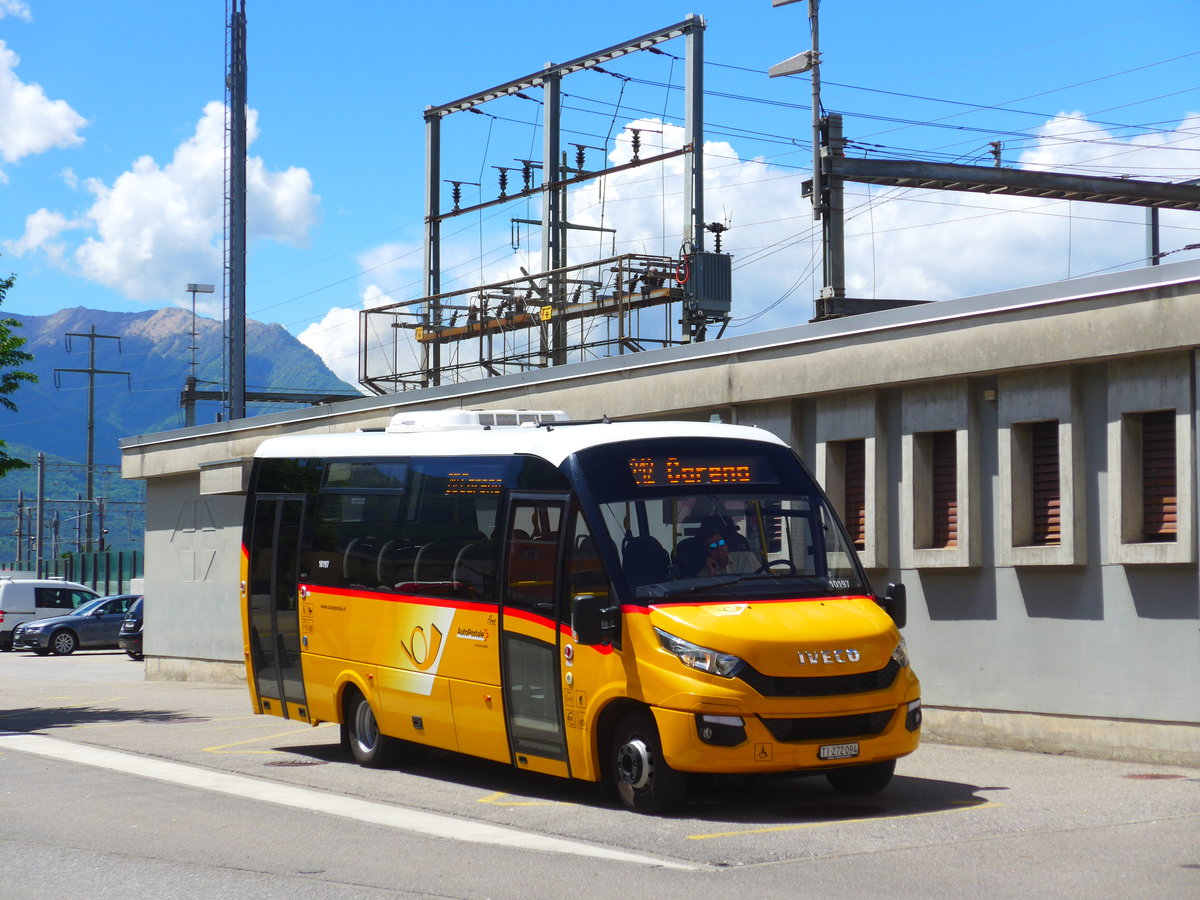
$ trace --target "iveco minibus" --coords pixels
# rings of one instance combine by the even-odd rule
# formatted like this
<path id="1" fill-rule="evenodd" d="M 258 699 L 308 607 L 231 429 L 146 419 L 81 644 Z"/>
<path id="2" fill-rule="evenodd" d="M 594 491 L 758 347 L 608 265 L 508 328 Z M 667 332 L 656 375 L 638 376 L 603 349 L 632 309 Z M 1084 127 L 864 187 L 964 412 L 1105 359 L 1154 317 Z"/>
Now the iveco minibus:
<path id="1" fill-rule="evenodd" d="M 920 689 L 897 626 L 903 625 L 903 586 L 876 597 L 839 519 L 805 467 L 784 442 L 762 429 L 705 423 L 571 421 L 561 412 L 454 410 L 397 414 L 384 430 L 268 439 L 256 452 L 246 506 L 242 586 L 248 682 L 255 711 L 313 723 L 338 722 L 354 758 L 367 767 L 389 764 L 417 744 L 482 757 L 527 770 L 612 784 L 628 808 L 657 813 L 683 801 L 689 773 L 823 773 L 839 791 L 867 794 L 886 787 L 897 759 L 917 748 L 921 721 Z"/>

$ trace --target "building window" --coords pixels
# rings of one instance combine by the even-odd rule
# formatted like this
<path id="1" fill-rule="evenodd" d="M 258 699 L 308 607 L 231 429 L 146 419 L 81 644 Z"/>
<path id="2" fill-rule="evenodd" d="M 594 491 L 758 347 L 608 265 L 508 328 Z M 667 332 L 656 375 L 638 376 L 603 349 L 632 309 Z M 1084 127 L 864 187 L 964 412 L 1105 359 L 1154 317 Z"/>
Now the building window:
<path id="1" fill-rule="evenodd" d="M 842 505 L 844 522 L 855 549 L 861 551 L 866 548 L 867 514 L 866 489 L 867 485 L 866 470 L 866 443 L 864 439 L 841 441 L 843 457 L 844 491 Z"/>
<path id="2" fill-rule="evenodd" d="M 888 479 L 887 426 L 879 399 L 873 391 L 856 391 L 851 394 L 824 398 L 817 404 L 815 428 L 815 473 L 842 521 L 864 567 L 868 569 L 886 569 L 888 565 Z"/>
<path id="3" fill-rule="evenodd" d="M 1108 539 L 1105 545 L 1105 561 L 1125 565 L 1192 564 L 1196 561 L 1196 445 L 1195 354 L 1190 351 L 1114 361 L 1109 364 L 1108 417 Z"/>
<path id="4" fill-rule="evenodd" d="M 980 538 L 979 499 L 981 485 L 977 385 L 966 378 L 904 388 L 901 416 L 902 439 L 901 568 L 974 568 L 981 564 L 982 547 Z"/>
<path id="5" fill-rule="evenodd" d="M 957 490 L 958 475 L 957 458 L 957 437 L 954 431 L 931 432 L 921 437 L 928 446 L 931 482 L 931 534 L 928 546 L 932 548 L 952 548 L 958 546 L 958 512 L 959 508 Z"/>
<path id="6" fill-rule="evenodd" d="M 1145 542 L 1172 542 L 1177 539 L 1178 525 L 1178 503 L 1176 432 L 1175 410 L 1141 413 L 1142 536 Z"/>
<path id="7" fill-rule="evenodd" d="M 1085 449 L 1082 434 L 1082 393 L 1079 373 L 1066 366 L 1004 375 L 997 380 L 998 455 L 999 471 L 996 548 L 999 567 L 1079 566 L 1087 563 L 1087 530 Z"/>
<path id="8" fill-rule="evenodd" d="M 1062 544 L 1062 495 L 1059 454 L 1059 423 L 1055 420 L 1031 423 L 1028 427 L 1029 437 L 1031 524 L 1030 544 L 1038 546 L 1056 546 Z"/>

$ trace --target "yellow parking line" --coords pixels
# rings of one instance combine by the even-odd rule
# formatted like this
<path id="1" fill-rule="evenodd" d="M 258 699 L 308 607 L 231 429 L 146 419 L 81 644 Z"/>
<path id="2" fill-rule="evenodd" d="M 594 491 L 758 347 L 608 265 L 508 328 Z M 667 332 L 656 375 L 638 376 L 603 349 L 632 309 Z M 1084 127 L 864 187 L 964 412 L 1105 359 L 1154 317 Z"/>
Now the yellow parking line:
<path id="1" fill-rule="evenodd" d="M 853 819 L 832 819 L 810 822 L 707 834 L 687 835 L 689 840 L 704 840 L 753 834 L 782 832 L 837 825 L 923 817 L 972 809 L 998 807 L 1003 804 L 986 801 L 981 801 L 971 805 L 964 805 L 951 809 L 887 816 L 876 816 Z"/>
<path id="2" fill-rule="evenodd" d="M 499 799 L 508 796 L 505 792 L 496 792 L 480 799 L 477 802 L 495 805 L 510 806 L 535 806 L 560 805 L 553 801 L 504 801 Z"/>
<path id="3" fill-rule="evenodd" d="M 301 733 L 301 729 L 295 729 L 285 732 L 262 736 L 245 740 L 206 748 L 202 748 L 202 752 L 221 754 L 251 753 L 256 754 L 267 754 L 280 753 L 285 751 L 271 750 L 229 750 L 228 748 L 238 747 L 248 744 L 290 736 Z M 328 727 L 331 723 L 323 723 L 320 727 Z M 307 731 L 311 729 L 307 725 L 303 730 Z"/>

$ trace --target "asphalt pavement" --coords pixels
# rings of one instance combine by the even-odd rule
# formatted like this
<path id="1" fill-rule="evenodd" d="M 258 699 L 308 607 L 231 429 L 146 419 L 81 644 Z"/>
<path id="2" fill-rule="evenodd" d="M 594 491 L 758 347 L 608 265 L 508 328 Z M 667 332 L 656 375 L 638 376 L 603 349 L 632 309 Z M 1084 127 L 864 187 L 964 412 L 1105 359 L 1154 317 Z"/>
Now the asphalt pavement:
<path id="1" fill-rule="evenodd" d="M 246 686 L 144 681 L 144 666 L 114 651 L 55 657 L 0 653 L 0 844 L 7 862 L 0 897 L 30 897 L 86 889 L 93 896 L 389 896 L 520 897 L 605 896 L 624 890 L 667 897 L 726 892 L 744 896 L 874 895 L 900 897 L 1025 897 L 1032 893 L 1072 897 L 1200 897 L 1200 770 L 928 743 L 899 764 L 894 782 L 878 796 L 850 798 L 834 793 L 823 778 L 697 779 L 682 810 L 665 817 L 630 814 L 592 785 L 516 772 L 510 767 L 447 753 L 427 753 L 401 769 L 363 770 L 338 746 L 338 730 L 252 714 Z"/>

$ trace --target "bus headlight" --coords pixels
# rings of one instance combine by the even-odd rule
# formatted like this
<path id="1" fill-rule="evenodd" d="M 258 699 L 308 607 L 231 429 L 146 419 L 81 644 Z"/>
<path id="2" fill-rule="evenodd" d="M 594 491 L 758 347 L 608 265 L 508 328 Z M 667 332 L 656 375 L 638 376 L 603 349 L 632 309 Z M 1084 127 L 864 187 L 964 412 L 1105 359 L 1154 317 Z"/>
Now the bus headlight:
<path id="1" fill-rule="evenodd" d="M 892 660 L 896 662 L 903 668 L 908 666 L 910 661 L 905 640 L 902 637 L 899 643 L 893 651 L 891 655 Z"/>
<path id="2" fill-rule="evenodd" d="M 739 657 L 699 646 L 674 636 L 660 629 L 654 628 L 663 648 L 677 656 L 684 665 L 703 672 L 729 678 L 735 678 L 745 664 Z"/>

